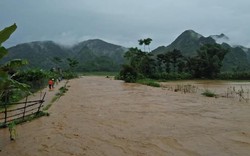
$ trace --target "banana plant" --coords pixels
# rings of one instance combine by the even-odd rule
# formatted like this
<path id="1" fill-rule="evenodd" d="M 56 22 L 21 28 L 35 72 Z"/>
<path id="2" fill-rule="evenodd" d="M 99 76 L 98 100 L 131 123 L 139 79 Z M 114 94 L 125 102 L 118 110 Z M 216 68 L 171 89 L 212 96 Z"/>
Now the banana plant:
<path id="1" fill-rule="evenodd" d="M 10 71 L 18 67 L 20 67 L 28 63 L 27 61 L 19 59 L 14 59 L 2 65 L 0 65 L 0 103 L 4 101 L 2 100 L 5 99 L 5 103 L 7 98 L 8 100 L 9 93 L 14 90 L 19 90 L 28 91 L 29 86 L 27 85 L 14 80 L 12 78 L 16 73 L 9 74 L 12 73 Z M 12 26 L 7 27 L 0 31 L 0 59 L 2 59 L 6 54 L 7 56 L 8 52 L 6 48 L 2 46 L 2 43 L 6 41 L 16 29 L 17 28 L 16 24 L 10 25 Z"/>

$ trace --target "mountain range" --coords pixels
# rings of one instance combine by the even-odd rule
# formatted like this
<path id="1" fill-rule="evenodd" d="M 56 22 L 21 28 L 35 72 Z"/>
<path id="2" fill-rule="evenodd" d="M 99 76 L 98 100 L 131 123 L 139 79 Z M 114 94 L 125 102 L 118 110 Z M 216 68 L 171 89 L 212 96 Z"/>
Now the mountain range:
<path id="1" fill-rule="evenodd" d="M 20 44 L 9 48 L 9 54 L 0 61 L 1 64 L 9 60 L 17 58 L 24 59 L 28 60 L 29 64 L 26 68 L 37 68 L 50 69 L 58 66 L 64 68 L 68 68 L 67 58 L 76 59 L 79 63 L 76 70 L 81 71 L 118 71 L 120 67 L 125 61 L 123 55 L 129 49 L 122 46 L 109 43 L 99 39 L 94 39 L 90 40 L 84 41 L 70 47 L 58 44 L 52 41 L 39 41 Z M 230 39 L 224 34 L 217 35 L 213 35 L 205 37 L 198 33 L 192 30 L 186 30 L 177 37 L 170 45 L 166 46 L 161 46 L 153 50 L 151 53 L 155 55 L 165 53 L 172 50 L 177 49 L 181 51 L 184 56 L 189 56 L 191 57 L 196 55 L 196 51 L 204 44 L 212 44 L 217 43 L 228 49 L 229 51 L 226 55 L 223 61 L 222 71 L 233 71 L 248 70 L 250 66 L 250 49 L 240 45 L 236 46 L 232 46 L 227 43 Z M 59 62 L 55 61 L 55 58 L 59 58 L 61 61 Z"/>
<path id="2" fill-rule="evenodd" d="M 236 46 L 232 46 L 227 43 L 225 43 L 231 39 L 224 34 L 217 35 L 213 35 L 206 37 L 205 37 L 198 33 L 192 30 L 186 30 L 173 41 L 170 45 L 166 46 L 160 46 L 151 52 L 155 55 L 165 53 L 172 50 L 177 49 L 181 51 L 183 55 L 187 57 L 189 56 L 191 57 L 196 55 L 196 52 L 202 45 L 207 44 L 213 44 L 217 43 L 222 45 L 221 46 L 229 50 L 229 51 L 225 56 L 223 62 L 222 71 L 233 71 L 237 70 L 238 71 L 242 71 L 249 70 L 250 64 L 250 49 L 243 46 L 238 45 Z"/>
<path id="3" fill-rule="evenodd" d="M 67 58 L 70 58 L 78 61 L 79 63 L 77 67 L 77 71 L 119 71 L 120 67 L 124 62 L 123 54 L 127 51 L 127 48 L 106 42 L 99 39 L 92 39 L 94 40 L 89 40 L 81 42 L 71 47 L 64 46 L 56 43 L 52 41 L 38 41 L 27 43 L 20 44 L 15 46 L 8 49 L 9 52 L 8 55 L 1 60 L 1 62 L 5 62 L 9 60 L 17 58 L 22 59 L 26 59 L 30 63 L 25 67 L 30 68 L 35 68 L 50 69 L 56 67 L 60 67 L 64 69 L 69 68 Z M 60 60 L 61 61 L 56 61 L 55 57 L 56 58 Z"/>

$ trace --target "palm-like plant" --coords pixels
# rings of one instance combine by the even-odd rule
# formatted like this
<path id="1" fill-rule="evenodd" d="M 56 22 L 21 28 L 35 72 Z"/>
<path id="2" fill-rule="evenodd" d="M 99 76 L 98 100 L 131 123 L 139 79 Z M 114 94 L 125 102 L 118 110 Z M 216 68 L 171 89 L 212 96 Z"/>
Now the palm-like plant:
<path id="1" fill-rule="evenodd" d="M 27 64 L 27 61 L 18 59 L 14 59 L 16 60 L 12 60 L 2 65 L 0 65 L 0 101 L 1 103 L 4 99 L 5 102 L 8 102 L 9 97 L 9 93 L 14 90 L 24 90 L 28 91 L 28 85 L 21 83 L 12 79 L 15 74 L 15 72 L 13 72 L 13 69 L 21 66 Z M 0 31 L 0 59 L 2 59 L 6 54 L 7 56 L 8 52 L 6 48 L 2 46 L 2 43 L 5 42 L 16 29 L 17 28 L 16 24 L 14 24 Z"/>
<path id="2" fill-rule="evenodd" d="M 149 46 L 152 41 L 152 39 L 150 38 L 145 38 L 147 39 L 142 39 L 138 40 L 140 46 L 141 44 L 141 46 L 144 45 L 144 52 L 145 50 L 145 46 L 148 46 L 148 52 L 150 52 L 150 47 Z"/>
<path id="3" fill-rule="evenodd" d="M 149 51 L 147 52 L 150 52 L 150 46 L 149 46 L 152 41 L 152 39 L 150 38 L 146 38 L 148 39 L 144 39 L 144 43 L 147 47 L 148 45 L 148 49 Z"/>
<path id="4" fill-rule="evenodd" d="M 144 39 L 139 39 L 138 41 L 140 46 L 142 46 L 143 44 L 144 50 L 145 52 L 145 48 Z"/>

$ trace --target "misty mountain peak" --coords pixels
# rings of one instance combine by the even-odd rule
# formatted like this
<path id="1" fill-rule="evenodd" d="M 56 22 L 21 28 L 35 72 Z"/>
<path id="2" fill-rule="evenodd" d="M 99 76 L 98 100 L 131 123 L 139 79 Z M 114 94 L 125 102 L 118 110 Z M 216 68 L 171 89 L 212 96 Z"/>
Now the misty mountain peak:
<path id="1" fill-rule="evenodd" d="M 219 34 L 221 35 L 211 35 L 212 38 L 216 38 L 229 40 L 229 37 L 227 36 L 223 33 Z"/>
<path id="2" fill-rule="evenodd" d="M 215 43 L 215 40 L 210 37 L 205 37 L 198 33 L 193 30 L 185 30 L 182 34 L 177 37 L 171 44 L 166 47 L 159 48 L 155 51 L 152 52 L 156 54 L 156 55 L 162 52 L 161 51 L 163 51 L 163 52 L 172 51 L 173 49 L 177 49 L 181 51 L 184 56 L 192 56 L 196 55 L 196 50 L 201 46 L 205 44 L 211 44 Z"/>
<path id="3" fill-rule="evenodd" d="M 190 37 L 194 39 L 198 39 L 204 36 L 202 36 L 202 35 L 198 33 L 193 30 L 189 29 L 191 30 L 187 30 L 183 32 L 180 36 L 181 38 L 184 37 Z"/>
<path id="4" fill-rule="evenodd" d="M 217 43 L 222 44 L 224 41 L 225 43 L 228 42 L 230 40 L 229 37 L 222 33 L 219 35 L 211 35 L 210 37 L 214 39 Z"/>
<path id="5" fill-rule="evenodd" d="M 230 39 L 229 38 L 229 37 L 222 33 L 217 37 L 224 38 Z"/>
<path id="6" fill-rule="evenodd" d="M 74 51 L 80 51 L 87 48 L 91 50 L 94 54 L 101 55 L 107 55 L 121 51 L 126 51 L 126 48 L 125 48 L 121 46 L 110 43 L 107 42 L 100 39 L 92 39 L 85 41 L 81 42 L 73 47 Z"/>

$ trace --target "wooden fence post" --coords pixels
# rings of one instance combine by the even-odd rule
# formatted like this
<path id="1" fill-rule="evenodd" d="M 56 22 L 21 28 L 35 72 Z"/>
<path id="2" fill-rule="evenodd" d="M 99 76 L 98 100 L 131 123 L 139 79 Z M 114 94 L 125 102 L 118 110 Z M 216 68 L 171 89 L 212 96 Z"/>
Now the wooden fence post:
<path id="1" fill-rule="evenodd" d="M 38 101 L 40 102 L 39 108 L 38 106 L 38 110 L 36 114 L 38 115 L 39 112 L 43 102 L 44 102 L 44 97 L 45 99 L 46 92 L 45 92 L 43 97 L 42 100 Z"/>
<path id="2" fill-rule="evenodd" d="M 25 104 L 24 108 L 23 117 L 23 121 L 25 116 L 27 103 L 28 96 L 26 96 Z"/>
<path id="3" fill-rule="evenodd" d="M 9 94 L 8 96 L 9 92 L 9 90 L 6 90 L 5 93 L 5 105 L 4 103 L 5 109 L 5 116 L 4 123 L 6 127 L 7 125 L 7 105 L 9 101 L 9 96 L 8 98 Z"/>
<path id="4" fill-rule="evenodd" d="M 4 106 L 5 110 L 4 115 L 5 113 L 4 124 L 7 125 L 7 103 L 5 102 Z"/>

